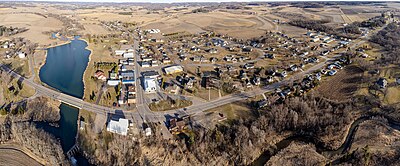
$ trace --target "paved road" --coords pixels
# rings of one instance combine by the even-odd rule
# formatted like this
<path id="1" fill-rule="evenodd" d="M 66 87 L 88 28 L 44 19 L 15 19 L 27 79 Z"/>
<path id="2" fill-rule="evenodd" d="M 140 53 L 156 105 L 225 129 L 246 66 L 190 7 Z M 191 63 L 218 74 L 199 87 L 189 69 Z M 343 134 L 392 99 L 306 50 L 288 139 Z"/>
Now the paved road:
<path id="1" fill-rule="evenodd" d="M 50 98 L 64 102 L 71 105 L 97 113 L 101 113 L 103 114 L 109 111 L 111 113 L 115 112 L 115 110 L 111 108 L 101 106 L 85 102 L 81 99 L 68 95 L 64 94 L 60 92 L 49 88 L 37 83 L 30 79 L 26 79 L 26 78 L 11 70 L 9 68 L 2 64 L 0 64 L 0 70 L 2 70 L 15 78 L 20 80 L 25 84 L 35 89 L 37 94 L 50 97 Z"/>
<path id="2" fill-rule="evenodd" d="M 7 72 L 11 75 L 18 79 L 20 79 L 26 84 L 34 88 L 38 94 L 52 98 L 77 107 L 96 113 L 101 114 L 109 113 L 123 116 L 139 124 L 142 122 L 163 122 L 166 116 L 173 116 L 176 114 L 197 114 L 209 109 L 215 108 L 227 104 L 247 99 L 248 98 L 268 92 L 272 91 L 277 88 L 287 84 L 291 78 L 299 78 L 309 73 L 323 68 L 332 58 L 325 58 L 326 62 L 321 62 L 304 71 L 297 73 L 293 76 L 272 84 L 253 90 L 236 94 L 228 95 L 215 100 L 204 103 L 196 103 L 186 108 L 187 110 L 179 109 L 163 112 L 154 112 L 150 111 L 144 98 L 144 94 L 140 79 L 140 67 L 138 63 L 139 55 L 135 51 L 135 73 L 137 88 L 137 112 L 126 111 L 119 109 L 106 107 L 86 102 L 81 99 L 67 95 L 34 82 L 33 80 L 27 79 L 12 71 L 4 65 L 0 64 L 0 69 Z M 349 47 L 354 48 L 364 43 L 366 38 Z M 139 41 L 135 40 L 134 45 L 134 49 L 137 50 Z"/>

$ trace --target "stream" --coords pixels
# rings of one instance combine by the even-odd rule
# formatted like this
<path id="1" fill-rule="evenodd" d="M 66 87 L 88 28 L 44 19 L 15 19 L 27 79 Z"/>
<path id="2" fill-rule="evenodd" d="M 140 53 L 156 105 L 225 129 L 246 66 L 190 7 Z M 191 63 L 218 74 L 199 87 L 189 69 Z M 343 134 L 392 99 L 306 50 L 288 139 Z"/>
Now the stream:
<path id="1" fill-rule="evenodd" d="M 270 159 L 271 157 L 276 155 L 278 152 L 287 147 L 294 141 L 299 141 L 307 143 L 311 143 L 315 144 L 316 150 L 319 153 L 324 155 L 325 156 L 332 156 L 340 154 L 342 154 L 348 151 L 352 144 L 354 136 L 358 128 L 361 123 L 367 120 L 374 120 L 370 118 L 374 116 L 367 116 L 365 117 L 361 117 L 354 121 L 351 125 L 344 142 L 338 149 L 334 150 L 330 150 L 324 147 L 321 142 L 320 142 L 312 136 L 296 135 L 291 136 L 275 144 L 276 149 L 273 149 L 265 150 L 257 159 L 253 161 L 252 166 L 262 166 L 266 164 Z M 394 128 L 392 129 L 400 130 L 400 123 L 394 121 L 387 118 L 389 127 Z"/>
<path id="2" fill-rule="evenodd" d="M 83 40 L 79 40 L 79 37 L 75 37 L 70 43 L 54 47 L 47 49 L 46 63 L 40 68 L 39 76 L 41 81 L 49 86 L 58 90 L 63 93 L 79 98 L 83 98 L 84 90 L 83 75 L 86 69 L 91 51 L 90 51 L 85 48 L 89 45 Z M 78 128 L 78 124 L 79 109 L 63 103 L 59 106 L 61 119 L 58 123 L 59 127 L 55 127 L 47 123 L 37 123 L 37 126 L 50 133 L 60 140 L 61 145 L 64 152 L 65 153 L 74 146 Z M 88 165 L 88 161 L 80 155 L 75 156 L 79 165 Z"/>

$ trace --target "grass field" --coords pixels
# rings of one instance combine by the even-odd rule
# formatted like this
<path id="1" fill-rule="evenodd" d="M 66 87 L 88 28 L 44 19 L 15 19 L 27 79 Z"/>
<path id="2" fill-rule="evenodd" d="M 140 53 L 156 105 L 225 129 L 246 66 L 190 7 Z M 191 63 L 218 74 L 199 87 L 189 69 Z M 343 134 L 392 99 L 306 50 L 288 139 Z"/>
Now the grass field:
<path id="1" fill-rule="evenodd" d="M 98 68 L 94 67 L 94 62 L 117 62 L 118 59 L 111 56 L 110 57 L 110 52 L 107 47 L 112 47 L 114 46 L 113 41 L 109 41 L 111 42 L 103 43 L 89 43 L 88 41 L 88 49 L 92 50 L 89 60 L 88 65 L 84 74 L 84 78 L 83 78 L 85 86 L 84 97 L 84 99 L 90 102 L 95 102 L 95 100 L 90 100 L 90 96 L 93 91 L 96 95 L 98 93 L 102 84 L 102 82 L 98 80 L 94 80 L 90 78 L 92 77 Z M 101 101 L 104 99 L 103 96 L 101 100 L 100 99 L 100 104 L 103 104 L 107 106 L 111 106 L 113 102 L 105 101 Z M 115 95 L 115 91 L 111 89 L 111 90 L 107 91 L 110 92 L 113 100 L 116 101 Z M 107 71 L 103 69 L 103 70 L 107 76 L 108 75 L 108 71 Z"/>
<path id="2" fill-rule="evenodd" d="M 0 81 L 0 83 L 2 87 L 2 96 L 5 98 L 1 99 L 7 102 L 15 101 L 19 101 L 25 98 L 27 98 L 32 96 L 35 94 L 35 90 L 31 87 L 27 85 L 24 85 L 20 88 L 18 84 L 19 84 L 17 79 L 14 79 L 10 82 Z M 9 87 L 13 86 L 16 90 L 12 91 L 9 90 Z"/>
<path id="3" fill-rule="evenodd" d="M 249 117 L 247 116 L 251 115 L 251 108 L 248 107 L 245 103 L 246 102 L 235 102 L 237 103 L 232 103 L 221 106 L 205 111 L 206 112 L 222 113 L 226 118 L 227 118 L 228 122 L 232 120 L 237 119 L 241 117 Z"/>
<path id="4" fill-rule="evenodd" d="M 25 77 L 30 77 L 31 74 L 29 68 L 28 59 L 26 58 L 22 59 L 17 58 L 13 59 L 8 59 L 0 60 L 1 63 L 7 66 L 14 71 L 21 75 Z"/>

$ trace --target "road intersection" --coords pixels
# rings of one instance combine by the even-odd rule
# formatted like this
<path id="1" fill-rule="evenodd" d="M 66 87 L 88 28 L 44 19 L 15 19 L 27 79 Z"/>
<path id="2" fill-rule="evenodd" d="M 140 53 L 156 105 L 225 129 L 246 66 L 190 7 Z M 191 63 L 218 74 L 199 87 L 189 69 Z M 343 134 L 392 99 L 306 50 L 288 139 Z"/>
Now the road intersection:
<path id="1" fill-rule="evenodd" d="M 278 88 L 288 84 L 291 79 L 304 77 L 307 74 L 321 69 L 337 57 L 322 57 L 326 60 L 319 63 L 303 71 L 296 73 L 292 76 L 288 77 L 281 81 L 277 82 L 258 88 L 252 90 L 224 96 L 218 99 L 206 102 L 195 103 L 189 107 L 161 112 L 154 112 L 149 109 L 145 99 L 145 94 L 141 82 L 141 68 L 138 59 L 140 58 L 138 52 L 138 44 L 139 42 L 136 38 L 134 43 L 135 57 L 135 72 L 137 91 L 137 111 L 129 111 L 118 108 L 114 108 L 106 107 L 87 102 L 75 97 L 63 93 L 41 84 L 34 82 L 33 79 L 28 79 L 11 70 L 6 66 L 0 63 L 0 69 L 6 72 L 10 75 L 35 89 L 38 95 L 43 95 L 70 105 L 98 114 L 122 116 L 129 119 L 138 124 L 145 122 L 163 122 L 169 116 L 174 116 L 177 114 L 184 114 L 195 115 L 207 110 L 246 99 L 269 92 L 273 91 Z M 364 43 L 369 37 L 365 37 L 358 42 L 349 47 L 352 49 Z"/>

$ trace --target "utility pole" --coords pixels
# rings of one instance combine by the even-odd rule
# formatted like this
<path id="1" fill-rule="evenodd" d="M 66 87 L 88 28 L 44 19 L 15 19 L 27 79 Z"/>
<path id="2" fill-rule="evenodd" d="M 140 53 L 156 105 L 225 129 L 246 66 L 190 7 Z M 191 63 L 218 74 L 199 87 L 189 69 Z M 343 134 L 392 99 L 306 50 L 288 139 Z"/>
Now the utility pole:
<path id="1" fill-rule="evenodd" d="M 210 87 L 208 88 L 209 92 L 209 102 L 211 100 Z"/>

